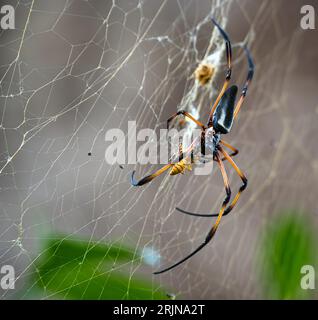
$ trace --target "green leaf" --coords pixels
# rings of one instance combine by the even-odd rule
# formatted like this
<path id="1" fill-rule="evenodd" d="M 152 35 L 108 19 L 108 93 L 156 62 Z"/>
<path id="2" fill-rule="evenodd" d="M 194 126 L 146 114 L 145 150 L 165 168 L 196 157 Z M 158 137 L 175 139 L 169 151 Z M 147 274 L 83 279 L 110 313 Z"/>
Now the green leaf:
<path id="1" fill-rule="evenodd" d="M 303 290 L 300 284 L 302 275 L 301 270 L 302 266 L 307 265 L 315 265 L 317 258 L 315 247 L 315 242 L 314 233 L 309 222 L 304 214 L 293 211 L 282 213 L 280 218 L 275 220 L 267 228 L 260 249 L 260 267 L 264 290 L 267 298 L 274 299 L 302 299 L 309 298 L 311 293 L 310 290 Z"/>
<path id="2" fill-rule="evenodd" d="M 36 262 L 36 270 L 33 282 L 35 281 L 37 286 L 45 290 L 46 296 L 50 298 L 79 299 L 167 299 L 165 291 L 158 285 L 148 280 L 143 279 L 140 275 L 132 271 L 136 269 L 133 263 L 141 263 L 140 256 L 132 249 L 121 244 L 105 244 L 90 242 L 58 236 L 55 239 L 48 242 Z"/>

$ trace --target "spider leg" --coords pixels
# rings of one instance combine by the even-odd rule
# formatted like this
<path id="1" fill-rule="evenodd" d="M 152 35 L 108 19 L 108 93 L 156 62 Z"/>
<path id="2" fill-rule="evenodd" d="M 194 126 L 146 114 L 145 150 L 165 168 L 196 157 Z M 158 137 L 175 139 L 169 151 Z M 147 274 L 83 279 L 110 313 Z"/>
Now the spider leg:
<path id="1" fill-rule="evenodd" d="M 199 121 L 194 118 L 191 114 L 183 110 L 179 110 L 179 111 L 171 116 L 167 121 L 167 129 L 169 129 L 169 125 L 172 120 L 176 117 L 181 114 L 188 118 L 201 127 L 202 130 L 201 135 L 201 152 L 204 156 L 205 154 L 205 131 L 206 127 Z M 193 158 L 193 153 L 192 151 L 191 158 L 192 160 Z"/>
<path id="2" fill-rule="evenodd" d="M 134 178 L 135 170 L 132 172 L 131 177 L 131 184 L 134 186 L 141 186 L 147 183 L 148 183 L 163 173 L 167 170 L 175 165 L 177 163 L 168 163 L 168 164 L 164 166 L 152 174 L 148 175 L 138 181 Z M 183 147 L 181 143 L 179 146 L 179 161 L 180 161 L 186 157 L 190 157 L 191 163 L 195 162 L 194 161 L 194 156 L 193 151 L 194 145 L 193 143 L 185 150 L 183 150 Z"/>
<path id="3" fill-rule="evenodd" d="M 223 214 L 227 205 L 230 200 L 231 194 L 231 192 L 228 179 L 223 162 L 220 159 L 219 155 L 217 153 L 216 158 L 216 160 L 218 164 L 221 171 L 224 183 L 226 194 L 226 196 L 221 207 L 220 211 L 219 211 L 217 220 L 208 233 L 203 243 L 198 247 L 191 253 L 176 263 L 162 270 L 153 273 L 156 274 L 160 274 L 170 270 L 176 267 L 184 262 L 193 256 L 203 248 L 211 241 L 213 237 L 216 232 L 221 220 Z"/>
<path id="4" fill-rule="evenodd" d="M 183 110 L 179 110 L 179 111 L 172 115 L 167 121 L 167 129 L 169 129 L 169 125 L 171 121 L 179 115 L 181 114 L 188 118 L 194 122 L 199 126 L 202 128 L 204 128 L 204 126 L 201 122 L 197 120 L 189 113 Z"/>
<path id="5" fill-rule="evenodd" d="M 168 169 L 174 165 L 172 164 L 167 164 L 158 170 L 154 173 L 150 175 L 146 176 L 138 181 L 134 178 L 135 171 L 132 172 L 131 177 L 131 184 L 134 186 L 141 186 L 147 183 L 148 183 L 163 173 Z"/>
<path id="6" fill-rule="evenodd" d="M 220 151 L 224 156 L 225 159 L 229 161 L 229 162 L 235 170 L 241 179 L 242 180 L 242 184 L 234 199 L 231 203 L 225 210 L 223 216 L 225 216 L 230 213 L 236 204 L 239 199 L 242 192 L 246 189 L 248 180 L 244 174 L 236 164 L 229 154 L 222 148 L 220 146 Z M 199 217 L 215 217 L 219 215 L 217 214 L 202 214 L 190 212 L 179 208 L 175 208 L 180 212 L 189 215 Z"/>
<path id="7" fill-rule="evenodd" d="M 231 63 L 232 59 L 232 53 L 231 42 L 227 34 L 213 18 L 212 17 L 212 21 L 217 28 L 221 34 L 225 41 L 226 46 L 227 66 L 226 76 L 225 81 L 221 90 L 217 98 L 214 103 L 210 112 L 208 122 L 208 126 L 212 124 L 212 120 L 214 112 L 220 100 L 227 88 L 229 84 L 231 77 L 232 71 L 232 67 Z"/>
<path id="8" fill-rule="evenodd" d="M 241 195 L 242 192 L 246 189 L 248 182 L 248 181 L 245 175 L 241 170 L 236 164 L 230 155 L 222 148 L 220 148 L 220 151 L 229 162 L 241 179 L 242 180 L 242 184 L 240 188 L 232 202 L 227 208 L 226 211 L 227 211 L 226 215 L 227 214 L 233 209 Z"/>
<path id="9" fill-rule="evenodd" d="M 230 157 L 232 157 L 238 154 L 239 152 L 239 150 L 231 145 L 227 142 L 223 140 L 220 140 L 220 143 L 228 148 L 233 151 L 230 155 Z M 227 159 L 224 156 L 221 160 L 223 161 Z"/>
<path id="10" fill-rule="evenodd" d="M 255 67 L 250 53 L 247 47 L 245 45 L 244 48 L 247 57 L 248 63 L 248 73 L 247 78 L 240 97 L 239 101 L 238 101 L 234 111 L 234 118 L 236 118 L 237 114 L 238 114 L 246 96 L 248 89 L 249 85 L 251 82 L 253 78 L 254 72 Z"/>

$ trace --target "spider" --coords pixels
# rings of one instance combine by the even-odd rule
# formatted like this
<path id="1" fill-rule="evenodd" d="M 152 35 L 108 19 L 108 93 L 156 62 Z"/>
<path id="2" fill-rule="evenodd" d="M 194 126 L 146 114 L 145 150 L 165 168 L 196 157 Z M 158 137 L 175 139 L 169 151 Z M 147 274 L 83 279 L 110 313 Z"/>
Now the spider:
<path id="1" fill-rule="evenodd" d="M 180 212 L 189 215 L 199 217 L 218 217 L 210 229 L 204 240 L 195 250 L 179 261 L 172 265 L 153 274 L 160 274 L 172 269 L 180 265 L 200 251 L 211 241 L 217 230 L 222 217 L 230 213 L 235 206 L 240 197 L 242 192 L 246 189 L 248 180 L 245 175 L 236 164 L 232 157 L 238 154 L 239 150 L 234 147 L 222 139 L 220 135 L 229 133 L 232 127 L 234 119 L 237 117 L 247 93 L 249 85 L 254 75 L 254 64 L 249 51 L 245 45 L 244 48 L 248 64 L 248 72 L 246 81 L 241 92 L 241 95 L 236 105 L 235 102 L 238 88 L 235 84 L 229 87 L 232 71 L 232 51 L 230 39 L 227 34 L 212 17 L 213 23 L 219 31 L 225 42 L 226 47 L 227 65 L 227 69 L 224 84 L 218 96 L 211 109 L 206 126 L 196 119 L 188 112 L 181 110 L 171 116 L 167 121 L 168 130 L 171 121 L 177 116 L 182 115 L 192 121 L 201 128 L 201 135 L 200 139 L 201 151 L 203 158 L 206 153 L 206 149 L 213 154 L 212 161 L 216 161 L 221 172 L 225 188 L 225 198 L 218 213 L 208 214 L 195 213 L 178 208 L 175 208 Z M 158 170 L 154 173 L 146 176 L 137 182 L 134 177 L 135 171 L 131 173 L 131 184 L 134 186 L 141 186 L 151 181 L 170 168 L 170 175 L 174 175 L 191 169 L 191 163 L 193 163 L 193 146 L 185 151 L 179 148 L 179 161 L 174 163 L 169 163 Z M 231 191 L 228 178 L 223 161 L 228 161 L 243 182 L 231 203 Z M 225 148 L 232 150 L 230 155 Z"/>

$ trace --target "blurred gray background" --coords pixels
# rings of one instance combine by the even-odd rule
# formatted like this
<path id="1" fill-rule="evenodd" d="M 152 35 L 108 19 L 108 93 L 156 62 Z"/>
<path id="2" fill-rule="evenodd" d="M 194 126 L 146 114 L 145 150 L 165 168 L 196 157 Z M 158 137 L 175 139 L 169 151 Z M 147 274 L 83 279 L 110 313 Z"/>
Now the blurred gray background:
<path id="1" fill-rule="evenodd" d="M 45 239 L 55 232 L 102 242 L 123 241 L 140 250 L 150 246 L 162 255 L 162 267 L 171 264 L 195 248 L 204 238 L 212 221 L 183 216 L 174 210 L 175 206 L 205 212 L 217 211 L 223 196 L 222 179 L 217 171 L 210 177 L 187 174 L 169 179 L 161 178 L 142 188 L 132 188 L 129 183 L 129 172 L 136 168 L 138 177 L 159 167 L 155 166 L 128 165 L 123 168 L 108 165 L 104 158 L 106 148 L 105 133 L 112 128 L 121 128 L 127 133 L 127 120 L 136 120 L 138 128 L 164 128 L 166 119 L 179 107 L 183 97 L 193 85 L 192 73 L 205 54 L 212 36 L 217 37 L 208 17 L 215 16 L 225 28 L 234 43 L 247 40 L 256 64 L 255 77 L 237 122 L 226 139 L 241 150 L 236 160 L 249 179 L 249 186 L 232 214 L 224 218 L 212 244 L 177 270 L 152 279 L 183 298 L 223 299 L 262 298 L 255 265 L 259 239 L 266 225 L 284 209 L 295 208 L 308 215 L 317 227 L 317 176 L 318 58 L 317 30 L 301 30 L 300 25 L 300 8 L 305 4 L 317 5 L 316 1 L 299 0 L 258 0 L 198 1 L 116 0 L 9 1 L 16 9 L 16 30 L 0 31 L 0 264 L 13 264 L 17 274 L 17 291 L 22 288 Z M 204 89 L 200 117 L 204 122 L 208 114 L 210 99 L 216 95 L 224 77 L 225 54 L 212 87 Z M 234 48 L 233 82 L 243 84 L 247 72 L 244 56 L 239 48 Z M 140 272 L 151 278 L 152 266 L 140 268 L 132 264 L 130 273 Z M 240 180 L 229 170 L 233 192 L 239 186 Z M 12 293 L 0 291 L 0 296 L 5 299 Z"/>

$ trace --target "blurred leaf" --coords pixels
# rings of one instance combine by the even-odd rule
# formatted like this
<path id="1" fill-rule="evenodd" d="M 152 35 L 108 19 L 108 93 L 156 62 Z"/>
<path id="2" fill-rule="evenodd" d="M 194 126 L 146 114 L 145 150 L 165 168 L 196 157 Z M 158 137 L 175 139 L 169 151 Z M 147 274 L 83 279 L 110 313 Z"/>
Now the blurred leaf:
<path id="1" fill-rule="evenodd" d="M 303 265 L 315 265 L 317 258 L 316 254 L 314 234 L 310 224 L 306 219 L 306 215 L 295 212 L 282 213 L 280 218 L 273 221 L 266 230 L 262 245 L 260 249 L 262 278 L 266 296 L 271 299 L 300 299 L 309 298 L 311 293 L 310 290 L 303 290 L 299 284 L 303 275 L 300 271 Z"/>
<path id="2" fill-rule="evenodd" d="M 46 290 L 47 296 L 51 298 L 84 299 L 166 299 L 166 295 L 164 291 L 150 281 L 144 280 L 133 273 L 129 272 L 132 261 L 140 263 L 140 259 L 131 248 L 126 247 L 121 244 L 105 244 L 69 239 L 63 237 L 55 238 L 56 239 L 48 242 L 36 263 L 37 268 L 36 279 L 32 279 L 40 287 Z"/>

